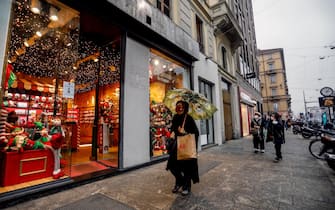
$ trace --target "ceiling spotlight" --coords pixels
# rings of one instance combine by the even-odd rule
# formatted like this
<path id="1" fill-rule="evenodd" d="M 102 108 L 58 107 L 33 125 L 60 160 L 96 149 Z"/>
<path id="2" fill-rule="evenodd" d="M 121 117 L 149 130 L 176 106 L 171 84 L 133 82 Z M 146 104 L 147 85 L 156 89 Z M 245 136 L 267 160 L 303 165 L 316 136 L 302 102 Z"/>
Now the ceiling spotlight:
<path id="1" fill-rule="evenodd" d="M 164 70 L 167 66 L 165 65 L 163 65 Z"/>
<path id="2" fill-rule="evenodd" d="M 155 66 L 159 65 L 159 62 L 156 58 L 154 61 L 154 65 L 157 65 Z"/>
<path id="3" fill-rule="evenodd" d="M 98 58 L 94 58 L 94 62 L 98 62 L 100 60 Z"/>
<path id="4" fill-rule="evenodd" d="M 50 7 L 49 14 L 49 16 L 50 20 L 55 21 L 59 20 L 58 19 L 57 13 L 57 9 L 54 7 Z"/>
<path id="5" fill-rule="evenodd" d="M 68 46 L 68 47 L 72 45 L 70 42 L 65 45 Z"/>
<path id="6" fill-rule="evenodd" d="M 38 37 L 42 37 L 42 33 L 39 31 L 37 31 L 36 34 Z"/>
<path id="7" fill-rule="evenodd" d="M 76 70 L 78 69 L 77 66 L 73 66 L 73 69 Z"/>
<path id="8" fill-rule="evenodd" d="M 24 45 L 27 47 L 29 47 L 29 43 L 26 41 L 24 41 Z"/>
<path id="9" fill-rule="evenodd" d="M 41 4 L 39 0 L 31 0 L 31 11 L 36 14 L 40 14 Z"/>
<path id="10" fill-rule="evenodd" d="M 173 71 L 173 68 L 169 68 L 169 71 Z"/>

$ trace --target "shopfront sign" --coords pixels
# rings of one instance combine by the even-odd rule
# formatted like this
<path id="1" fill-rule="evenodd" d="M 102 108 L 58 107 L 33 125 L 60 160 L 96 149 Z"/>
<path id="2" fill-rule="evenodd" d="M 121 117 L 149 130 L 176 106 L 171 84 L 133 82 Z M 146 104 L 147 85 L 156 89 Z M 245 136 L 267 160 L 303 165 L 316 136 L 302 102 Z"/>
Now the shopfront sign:
<path id="1" fill-rule="evenodd" d="M 256 105 L 258 103 L 254 100 L 252 100 L 250 96 L 243 92 L 240 92 L 241 103 L 242 102 L 243 102 L 252 106 Z"/>
<path id="2" fill-rule="evenodd" d="M 328 96 L 326 97 L 319 97 L 319 106 L 322 107 L 334 107 L 335 103 L 335 96 Z"/>
<path id="3" fill-rule="evenodd" d="M 69 98 L 74 99 L 75 86 L 73 82 L 68 82 L 64 81 L 63 84 L 63 98 Z"/>
<path id="4" fill-rule="evenodd" d="M 250 72 L 252 73 L 247 73 L 246 76 L 247 80 L 248 79 L 256 78 L 256 73 L 254 72 Z"/>

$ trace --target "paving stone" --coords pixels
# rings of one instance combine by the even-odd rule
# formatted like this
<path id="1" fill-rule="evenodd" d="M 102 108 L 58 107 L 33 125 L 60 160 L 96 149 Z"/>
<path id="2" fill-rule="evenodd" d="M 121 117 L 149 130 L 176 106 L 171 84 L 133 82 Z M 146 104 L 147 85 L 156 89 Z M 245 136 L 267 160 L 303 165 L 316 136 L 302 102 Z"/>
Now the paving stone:
<path id="1" fill-rule="evenodd" d="M 251 137 L 229 141 L 222 145 L 201 151 L 199 155 L 199 163 L 200 183 L 192 185 L 192 193 L 188 196 L 184 197 L 179 194 L 172 194 L 171 190 L 174 184 L 174 179 L 170 172 L 165 170 L 166 162 L 160 163 L 77 187 L 12 206 L 7 209 L 55 209 L 68 206 L 96 194 L 104 196 L 100 203 L 94 203 L 94 209 L 102 208 L 109 202 L 115 202 L 134 209 L 157 210 L 174 209 L 215 210 L 230 209 L 234 210 L 253 209 L 279 210 L 286 209 L 318 209 L 322 210 L 335 209 L 335 173 L 327 167 L 326 163 L 317 160 L 311 156 L 308 150 L 309 141 L 303 140 L 299 136 L 287 133 L 287 140 L 282 149 L 284 159 L 277 164 L 272 161 L 275 156 L 274 148 L 272 143 L 266 143 L 266 152 L 262 154 L 253 154 Z"/>

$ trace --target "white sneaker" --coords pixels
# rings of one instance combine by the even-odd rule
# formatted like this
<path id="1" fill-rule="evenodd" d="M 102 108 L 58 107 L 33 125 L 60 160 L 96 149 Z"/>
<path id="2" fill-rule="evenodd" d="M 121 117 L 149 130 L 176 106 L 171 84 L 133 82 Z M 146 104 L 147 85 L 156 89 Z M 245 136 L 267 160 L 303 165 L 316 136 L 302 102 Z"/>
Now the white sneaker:
<path id="1" fill-rule="evenodd" d="M 261 153 L 265 153 L 265 150 L 261 150 Z"/>

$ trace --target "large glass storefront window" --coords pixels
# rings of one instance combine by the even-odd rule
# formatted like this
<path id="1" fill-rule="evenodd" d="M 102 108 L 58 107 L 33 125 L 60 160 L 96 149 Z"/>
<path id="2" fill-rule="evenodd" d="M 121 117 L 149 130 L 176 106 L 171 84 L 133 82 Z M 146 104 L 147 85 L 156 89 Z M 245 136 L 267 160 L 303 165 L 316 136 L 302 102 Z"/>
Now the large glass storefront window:
<path id="1" fill-rule="evenodd" d="M 25 187 L 68 177 L 77 177 L 84 174 L 105 170 L 118 166 L 119 118 L 120 66 L 121 31 L 108 21 L 103 20 L 86 11 L 78 11 L 55 0 L 19 0 L 13 3 L 12 18 L 7 52 L 8 62 L 2 76 L 6 78 L 3 88 L 3 103 L 1 109 L 0 136 L 0 172 L 0 193 L 6 191 Z"/>
<path id="2" fill-rule="evenodd" d="M 188 73 L 185 68 L 181 64 L 157 51 L 151 49 L 151 55 L 149 63 L 150 91 L 150 134 L 151 152 L 151 156 L 158 156 L 162 155 L 167 154 L 165 143 L 169 135 L 173 116 L 172 111 L 175 110 L 170 110 L 163 104 L 163 100 L 168 90 L 181 88 L 188 87 Z"/>

